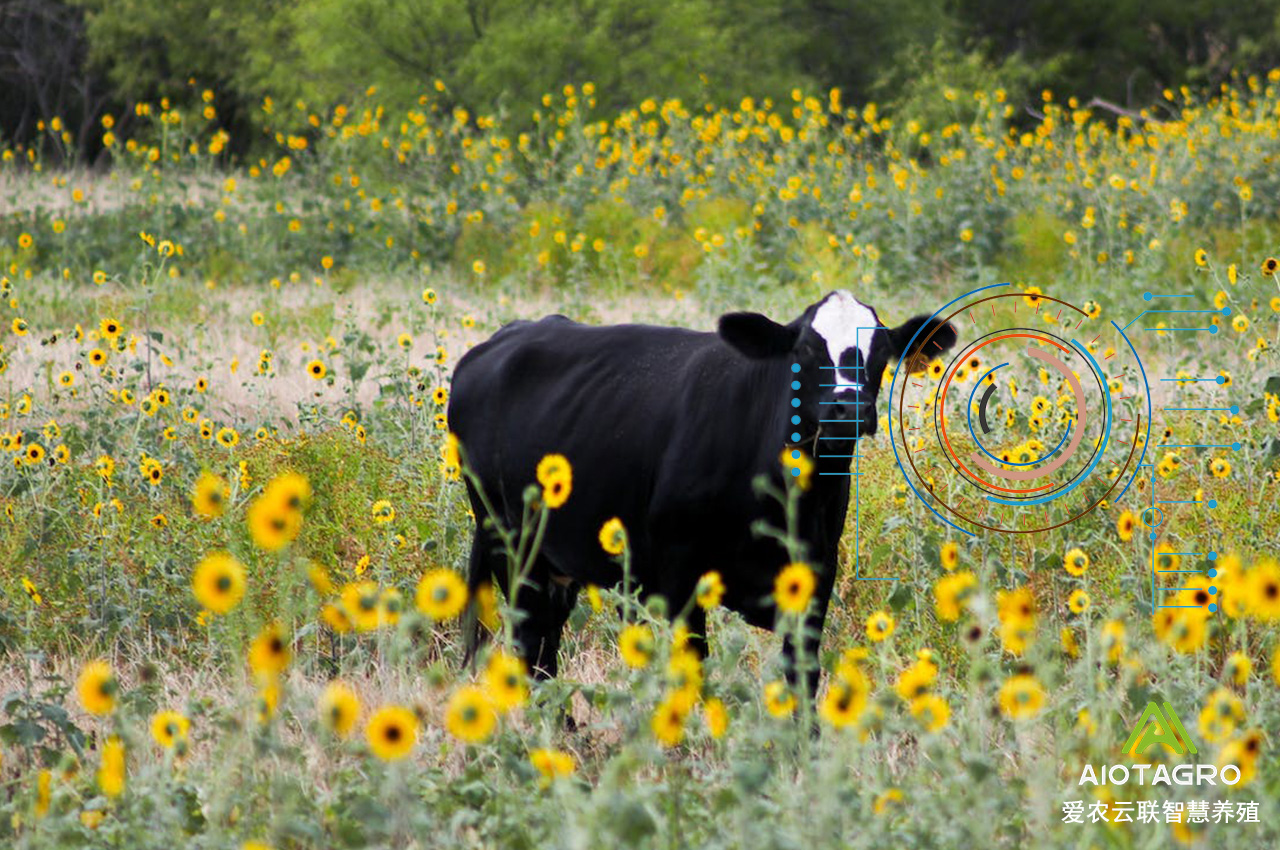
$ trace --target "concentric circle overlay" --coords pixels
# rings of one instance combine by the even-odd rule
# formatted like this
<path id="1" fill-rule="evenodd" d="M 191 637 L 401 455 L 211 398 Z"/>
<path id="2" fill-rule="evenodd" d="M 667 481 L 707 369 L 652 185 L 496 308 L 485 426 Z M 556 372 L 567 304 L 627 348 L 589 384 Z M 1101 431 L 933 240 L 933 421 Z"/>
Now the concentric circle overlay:
<path id="1" fill-rule="evenodd" d="M 1085 515 L 1106 500 L 1116 500 L 1127 490 L 1144 459 L 1152 406 L 1144 367 L 1128 338 L 1117 324 L 1091 319 L 1084 309 L 1048 295 L 1012 291 L 1010 284 L 998 284 L 969 292 L 933 314 L 954 326 L 959 340 L 944 356 L 931 331 L 908 345 L 931 361 L 922 373 L 895 372 L 890 392 L 894 420 L 890 429 L 896 459 L 910 489 L 940 521 L 971 535 L 987 531 L 1026 534 L 1056 529 Z"/>

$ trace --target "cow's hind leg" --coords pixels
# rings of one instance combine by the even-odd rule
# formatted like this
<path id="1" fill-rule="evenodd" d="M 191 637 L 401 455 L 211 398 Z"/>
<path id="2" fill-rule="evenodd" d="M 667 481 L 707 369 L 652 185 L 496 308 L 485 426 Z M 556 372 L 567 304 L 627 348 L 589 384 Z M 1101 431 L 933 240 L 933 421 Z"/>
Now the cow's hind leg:
<path id="1" fill-rule="evenodd" d="M 541 680 L 553 678 L 558 674 L 558 655 L 564 627 L 576 603 L 578 588 L 576 583 L 552 580 L 550 570 L 540 561 L 517 592 L 515 603 L 520 619 L 514 628 L 515 641 L 534 678 Z"/>

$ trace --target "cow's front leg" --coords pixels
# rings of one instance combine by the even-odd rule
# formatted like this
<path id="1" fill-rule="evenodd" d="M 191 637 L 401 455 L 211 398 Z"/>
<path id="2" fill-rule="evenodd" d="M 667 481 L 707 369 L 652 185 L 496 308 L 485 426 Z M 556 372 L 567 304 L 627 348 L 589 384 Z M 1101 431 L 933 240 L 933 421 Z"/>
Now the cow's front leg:
<path id="1" fill-rule="evenodd" d="M 784 638 L 783 651 L 787 680 L 793 689 L 804 688 L 812 705 L 815 701 L 820 674 L 819 655 L 827 611 L 833 590 L 836 571 L 836 557 L 825 557 L 818 569 L 817 581 L 811 603 L 801 623 L 801 634 L 798 641 L 794 628 L 788 628 Z"/>

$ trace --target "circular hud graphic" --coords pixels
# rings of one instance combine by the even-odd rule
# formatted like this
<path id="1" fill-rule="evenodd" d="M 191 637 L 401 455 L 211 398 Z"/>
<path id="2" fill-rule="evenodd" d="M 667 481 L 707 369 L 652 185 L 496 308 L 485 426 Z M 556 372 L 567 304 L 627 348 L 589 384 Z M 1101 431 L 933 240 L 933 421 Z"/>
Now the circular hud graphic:
<path id="1" fill-rule="evenodd" d="M 977 289 L 945 305 L 933 315 L 950 322 L 959 335 L 955 347 L 941 357 L 941 348 L 923 328 L 911 348 L 922 352 L 895 373 L 890 392 L 893 450 L 910 489 L 946 524 L 972 535 L 986 531 L 1025 534 L 1054 530 L 1088 514 L 1103 502 L 1118 500 L 1130 486 L 1144 459 L 1152 414 L 1146 372 L 1132 344 L 1118 324 L 1094 319 L 1098 312 L 1091 303 L 1077 305 L 1034 290 L 1020 291 L 1006 283 Z"/>

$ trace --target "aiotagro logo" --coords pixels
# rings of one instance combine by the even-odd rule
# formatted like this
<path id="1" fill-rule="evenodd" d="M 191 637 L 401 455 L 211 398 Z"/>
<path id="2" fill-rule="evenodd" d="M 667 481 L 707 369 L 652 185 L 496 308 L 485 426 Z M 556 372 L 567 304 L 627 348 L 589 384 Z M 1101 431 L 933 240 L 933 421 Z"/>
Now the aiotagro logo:
<path id="1" fill-rule="evenodd" d="M 1088 763 L 1084 766 L 1078 785 L 1126 785 L 1133 777 L 1138 785 L 1174 785 L 1191 786 L 1224 784 L 1230 786 L 1240 782 L 1241 773 L 1237 765 L 1192 764 L 1188 763 L 1171 766 L 1163 764 L 1136 763 L 1131 765 L 1120 764 L 1096 766 Z M 1122 747 L 1124 753 L 1137 759 L 1142 757 L 1151 746 L 1164 745 L 1170 753 L 1181 756 L 1198 755 L 1198 750 L 1171 704 L 1167 701 L 1160 706 L 1150 701 Z"/>
<path id="2" fill-rule="evenodd" d="M 1235 786 L 1242 780 L 1239 766 L 1189 763 L 1175 765 L 1139 763 L 1094 766 L 1086 763 L 1077 785 L 1114 786 L 1106 791 L 1093 791 L 1093 800 L 1067 800 L 1062 803 L 1062 823 L 1142 823 L 1189 824 L 1226 823 L 1259 824 L 1259 807 L 1256 801 L 1220 799 L 1220 790 L 1200 791 L 1204 786 Z M 1150 747 L 1161 744 L 1173 755 L 1198 756 L 1198 750 L 1171 704 L 1149 702 L 1121 749 L 1128 756 L 1141 759 Z M 1153 799 L 1159 792 L 1137 791 L 1129 801 L 1118 799 L 1118 792 L 1133 785 L 1193 786 L 1196 791 L 1167 790 L 1167 799 Z"/>

